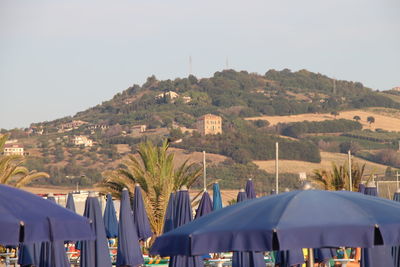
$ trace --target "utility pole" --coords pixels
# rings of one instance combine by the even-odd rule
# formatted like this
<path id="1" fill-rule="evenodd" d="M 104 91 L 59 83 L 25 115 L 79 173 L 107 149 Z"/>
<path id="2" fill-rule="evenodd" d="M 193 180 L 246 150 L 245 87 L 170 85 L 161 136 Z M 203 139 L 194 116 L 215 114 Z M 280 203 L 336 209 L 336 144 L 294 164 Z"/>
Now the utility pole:
<path id="1" fill-rule="evenodd" d="M 279 161 L 278 163 L 279 159 L 279 144 L 280 143 L 276 142 L 276 158 L 275 165 L 276 181 L 276 187 L 275 191 L 277 195 L 279 192 Z"/>
<path id="2" fill-rule="evenodd" d="M 400 172 L 396 171 L 396 179 L 397 187 L 397 191 L 399 191 L 399 173 Z"/>
<path id="3" fill-rule="evenodd" d="M 348 159 L 349 171 L 348 169 L 349 175 L 349 181 L 350 185 L 349 186 L 351 192 L 352 190 L 352 173 L 351 158 L 351 152 L 352 151 L 348 150 Z"/>
<path id="4" fill-rule="evenodd" d="M 206 179 L 206 153 L 207 152 L 203 151 L 203 176 L 204 182 L 203 180 L 204 184 L 204 191 L 208 190 L 207 189 L 206 186 L 207 188 Z"/>

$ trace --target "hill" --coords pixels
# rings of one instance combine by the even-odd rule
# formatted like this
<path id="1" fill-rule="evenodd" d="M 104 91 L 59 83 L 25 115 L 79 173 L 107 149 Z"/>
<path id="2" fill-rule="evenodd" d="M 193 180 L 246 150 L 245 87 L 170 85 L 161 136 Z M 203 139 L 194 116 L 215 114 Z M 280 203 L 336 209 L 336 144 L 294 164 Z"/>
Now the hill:
<path id="1" fill-rule="evenodd" d="M 250 162 L 274 159 L 275 141 L 280 143 L 282 159 L 303 161 L 319 164 L 322 152 L 339 152 L 349 146 L 357 146 L 358 156 L 382 162 L 377 149 L 395 149 L 396 133 L 384 133 L 376 131 L 400 131 L 397 114 L 400 110 L 400 103 L 396 99 L 396 95 L 384 92 L 376 92 L 358 82 L 334 80 L 324 75 L 303 70 L 295 72 L 285 69 L 281 71 L 269 70 L 264 75 L 242 71 L 226 70 L 214 73 L 213 77 L 198 79 L 194 76 L 160 81 L 153 75 L 142 85 L 134 85 L 100 104 L 71 116 L 47 122 L 35 123 L 28 129 L 1 130 L 25 145 L 29 155 L 27 164 L 30 168 L 50 172 L 52 179 L 40 182 L 58 185 L 91 185 L 101 180 L 101 171 L 116 168 L 127 154 L 135 152 L 138 143 L 148 139 L 156 143 L 167 137 L 174 151 L 182 158 L 189 154 L 198 162 L 203 150 L 217 155 L 209 158 L 215 175 L 230 177 L 228 186 L 239 185 L 233 178 L 231 170 L 240 170 L 243 174 L 250 171 L 264 180 L 266 174 L 257 172 Z M 219 115 L 223 120 L 223 133 L 215 136 L 202 136 L 196 132 L 196 119 L 207 113 Z M 77 145 L 74 140 L 81 136 L 91 140 L 92 146 Z M 294 126 L 289 123 L 305 120 L 320 122 L 329 119 L 322 124 L 298 124 Z M 374 116 L 376 122 L 368 126 L 365 120 L 368 115 Z M 283 129 L 299 128 L 295 135 L 290 135 Z M 393 167 L 399 167 L 394 160 L 386 162 Z M 360 122 L 353 122 L 354 115 L 361 116 Z M 338 114 L 335 121 L 332 113 Z M 142 124 L 147 128 L 142 132 Z M 274 127 L 279 121 L 280 127 Z"/>

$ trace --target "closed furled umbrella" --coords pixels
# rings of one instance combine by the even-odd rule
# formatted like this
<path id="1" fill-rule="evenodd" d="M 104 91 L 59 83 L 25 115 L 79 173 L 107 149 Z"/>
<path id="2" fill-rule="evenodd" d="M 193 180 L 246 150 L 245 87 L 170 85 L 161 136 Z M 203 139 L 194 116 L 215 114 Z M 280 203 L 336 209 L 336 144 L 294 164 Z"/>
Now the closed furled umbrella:
<path id="1" fill-rule="evenodd" d="M 30 244 L 20 244 L 18 251 L 18 264 L 22 266 L 31 266 L 29 265 L 39 266 L 40 261 L 41 243 L 34 243 Z"/>
<path id="2" fill-rule="evenodd" d="M 212 201 L 207 191 L 204 191 L 201 199 L 199 203 L 198 207 L 196 211 L 195 219 L 199 218 L 213 211 Z"/>
<path id="3" fill-rule="evenodd" d="M 252 252 L 233 252 L 232 263 L 232 267 L 265 267 L 264 257 L 262 253 L 258 252 L 255 252 L 251 251 Z M 247 198 L 247 193 L 245 190 L 241 189 L 238 194 L 237 199 L 238 203 L 246 200 Z"/>
<path id="4" fill-rule="evenodd" d="M 363 195 L 365 191 L 365 185 L 363 184 L 359 184 L 359 187 L 358 192 L 362 193 Z"/>
<path id="5" fill-rule="evenodd" d="M 183 190 L 177 192 L 176 197 L 175 209 L 174 220 L 174 227 L 177 228 L 182 226 L 192 221 L 192 211 L 191 207 L 189 194 L 187 189 L 183 188 Z M 169 263 L 169 267 L 199 267 L 204 266 L 202 259 L 198 256 L 190 256 L 179 255 L 171 257 Z M 175 246 L 180 246 L 182 245 L 176 242 Z"/>
<path id="6" fill-rule="evenodd" d="M 246 183 L 245 190 L 247 197 L 247 199 L 252 199 L 256 198 L 256 192 L 255 194 L 254 184 L 252 180 L 253 179 L 248 179 Z"/>
<path id="7" fill-rule="evenodd" d="M 292 266 L 300 267 L 305 261 L 305 260 L 302 249 L 292 249 L 294 250 L 289 250 L 276 252 L 275 263 L 275 264 L 279 264 L 280 267 L 294 267 Z"/>
<path id="8" fill-rule="evenodd" d="M 174 222 L 173 222 L 175 206 L 175 194 L 171 192 L 168 203 L 164 220 L 163 233 L 165 233 L 174 229 Z"/>
<path id="9" fill-rule="evenodd" d="M 106 199 L 106 204 L 103 217 L 106 233 L 107 238 L 116 238 L 118 235 L 118 223 L 115 209 L 111 194 L 107 194 Z"/>
<path id="10" fill-rule="evenodd" d="M 387 246 L 377 246 L 373 248 L 363 248 L 361 255 L 361 267 L 394 267 L 394 261 L 391 252 L 391 247 Z M 366 195 L 378 197 L 378 192 L 374 182 L 369 182 L 365 188 L 364 193 Z"/>
<path id="11" fill-rule="evenodd" d="M 259 251 L 288 250 L 306 248 L 331 247 L 372 247 L 382 245 L 391 246 L 400 244 L 400 203 L 382 198 L 367 196 L 356 192 L 340 191 L 307 190 L 303 191 L 295 191 L 244 201 L 209 214 L 158 237 L 150 250 L 151 254 L 158 254 L 162 256 L 183 255 L 201 255 L 212 252 L 239 251 Z"/>
<path id="12" fill-rule="evenodd" d="M 392 247 L 392 254 L 394 262 L 394 266 L 396 267 L 400 267 L 400 246 L 396 246 Z M 394 193 L 393 200 L 399 202 L 400 202 L 400 192 L 398 191 Z"/>
<path id="13" fill-rule="evenodd" d="M 136 227 L 134 223 L 132 213 L 128 191 L 125 187 L 122 191 L 120 205 L 120 212 L 118 234 L 118 242 L 117 257 L 116 266 L 136 266 L 144 263 L 143 255 L 142 255 L 137 234 Z"/>
<path id="14" fill-rule="evenodd" d="M 106 236 L 105 229 L 100 206 L 98 198 L 91 192 L 86 200 L 85 205 L 84 216 L 91 220 L 91 227 L 96 236 L 96 240 L 84 241 L 81 242 L 81 249 L 80 266 L 83 267 L 111 267 L 111 260 L 108 247 L 108 242 Z"/>
<path id="15" fill-rule="evenodd" d="M 133 216 L 134 222 L 137 229 L 137 232 L 139 240 L 145 241 L 146 240 L 153 235 L 150 225 L 149 221 L 144 204 L 140 185 L 136 183 L 135 187 L 133 201 L 132 199 Z"/>
<path id="16" fill-rule="evenodd" d="M 215 182 L 213 185 L 213 211 L 221 209 L 223 207 L 222 203 L 222 199 L 220 189 L 218 182 Z"/>
<path id="17" fill-rule="evenodd" d="M 72 210 L 74 212 L 76 212 L 75 204 L 74 200 L 73 195 L 72 193 L 68 193 L 67 199 L 66 208 Z"/>

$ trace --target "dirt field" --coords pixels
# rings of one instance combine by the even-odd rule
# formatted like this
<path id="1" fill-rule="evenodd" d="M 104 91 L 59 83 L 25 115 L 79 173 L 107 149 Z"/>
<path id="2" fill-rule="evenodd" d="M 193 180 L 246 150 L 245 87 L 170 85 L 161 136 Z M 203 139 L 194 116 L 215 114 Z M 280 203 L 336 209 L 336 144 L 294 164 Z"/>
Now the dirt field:
<path id="1" fill-rule="evenodd" d="M 318 169 L 331 169 L 333 161 L 337 164 L 343 164 L 347 159 L 347 154 L 325 152 L 321 152 L 321 163 L 314 163 L 301 161 L 289 160 L 279 160 L 279 171 L 283 173 L 295 173 L 306 172 L 308 175 L 313 173 L 313 170 Z M 375 173 L 376 174 L 384 174 L 387 166 L 380 164 L 375 163 L 362 159 L 355 157 L 355 161 L 361 164 L 366 163 L 366 169 L 365 174 Z M 275 173 L 275 160 L 269 160 L 267 161 L 254 161 L 260 168 L 270 173 Z"/>
<path id="2" fill-rule="evenodd" d="M 373 130 L 379 128 L 390 131 L 400 131 L 400 112 L 396 110 L 380 108 L 372 108 L 368 109 L 343 111 L 339 112 L 339 115 L 335 118 L 340 119 L 347 119 L 352 120 L 354 116 L 358 115 L 361 119 L 360 123 L 363 125 L 363 128 Z M 331 120 L 336 119 L 331 115 L 327 113 L 323 114 L 304 114 L 285 116 L 265 116 L 246 118 L 246 120 L 267 120 L 271 125 L 275 125 L 279 123 L 285 123 L 305 121 L 318 121 Z M 367 117 L 372 116 L 375 118 L 375 122 L 370 125 L 367 121 Z"/>

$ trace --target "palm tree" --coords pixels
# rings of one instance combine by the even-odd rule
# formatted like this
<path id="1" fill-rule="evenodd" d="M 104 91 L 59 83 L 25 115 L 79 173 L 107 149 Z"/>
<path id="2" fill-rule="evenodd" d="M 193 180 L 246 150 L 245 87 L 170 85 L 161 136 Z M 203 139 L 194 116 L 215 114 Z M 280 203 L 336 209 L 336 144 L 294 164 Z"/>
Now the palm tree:
<path id="1" fill-rule="evenodd" d="M 202 168 L 193 163 L 189 165 L 187 160 L 181 165 L 176 168 L 173 163 L 174 154 L 167 152 L 168 148 L 168 143 L 166 139 L 159 148 L 149 141 L 140 144 L 138 150 L 139 158 L 133 155 L 129 155 L 127 160 L 123 161 L 123 167 L 112 171 L 107 171 L 103 173 L 104 180 L 99 185 L 102 192 L 110 192 L 115 196 L 119 197 L 123 188 L 126 187 L 132 193 L 137 182 L 140 185 L 144 193 L 144 200 L 147 212 L 152 229 L 156 236 L 162 233 L 164 218 L 170 194 L 184 186 L 190 187 L 202 174 Z"/>
<path id="2" fill-rule="evenodd" d="M 314 170 L 314 177 L 311 177 L 313 181 L 318 184 L 325 190 L 340 190 L 349 188 L 349 175 L 347 162 L 342 165 L 337 165 L 334 163 L 332 163 L 332 171 L 321 169 L 323 170 Z M 358 190 L 359 185 L 364 174 L 365 168 L 365 163 L 361 166 L 357 163 L 352 160 L 352 166 L 351 170 L 352 180 L 352 186 L 353 190 Z"/>
<path id="3" fill-rule="evenodd" d="M 5 184 L 12 185 L 18 188 L 23 186 L 29 183 L 34 180 L 41 178 L 49 178 L 48 174 L 44 172 L 30 171 L 22 165 L 25 161 L 24 157 L 20 155 L 0 155 L 0 184 Z M 5 143 L 8 138 L 8 135 L 0 135 L 0 151 L 3 151 Z"/>

